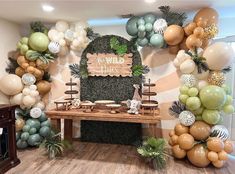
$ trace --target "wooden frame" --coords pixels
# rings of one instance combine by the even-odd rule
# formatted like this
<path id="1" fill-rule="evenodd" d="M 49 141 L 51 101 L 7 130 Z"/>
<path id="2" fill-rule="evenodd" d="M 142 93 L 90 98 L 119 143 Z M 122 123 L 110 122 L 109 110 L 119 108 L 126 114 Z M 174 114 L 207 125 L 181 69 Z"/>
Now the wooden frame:
<path id="1" fill-rule="evenodd" d="M 136 114 L 138 115 L 132 115 L 125 112 L 115 113 L 117 114 L 112 114 L 107 110 L 95 110 L 89 113 L 83 112 L 83 110 L 81 109 L 73 109 L 65 111 L 58 111 L 53 109 L 45 112 L 48 117 L 56 121 L 56 126 L 58 130 L 61 130 L 61 119 L 64 119 L 64 138 L 69 141 L 72 142 L 72 124 L 73 120 L 85 120 L 102 121 L 119 122 L 136 123 L 149 124 L 151 128 L 152 132 L 152 134 L 155 138 L 156 134 L 156 126 L 160 121 L 161 116 L 157 115 L 158 116 Z"/>

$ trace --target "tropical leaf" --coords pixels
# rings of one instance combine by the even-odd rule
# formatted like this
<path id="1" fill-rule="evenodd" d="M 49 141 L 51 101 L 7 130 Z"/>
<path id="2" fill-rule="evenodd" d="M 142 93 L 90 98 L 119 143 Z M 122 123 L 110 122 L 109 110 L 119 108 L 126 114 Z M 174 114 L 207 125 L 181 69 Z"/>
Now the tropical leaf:
<path id="1" fill-rule="evenodd" d="M 93 41 L 94 40 L 99 37 L 100 37 L 100 34 L 98 33 L 93 33 L 95 32 L 91 29 L 93 28 L 88 27 L 87 29 L 86 27 L 87 36 L 89 39 Z"/>
<path id="2" fill-rule="evenodd" d="M 186 106 L 182 103 L 179 101 L 174 101 L 172 105 L 169 109 L 169 114 L 177 118 L 178 118 L 180 113 L 186 109 Z"/>
<path id="3" fill-rule="evenodd" d="M 7 66 L 5 69 L 6 72 L 11 74 L 15 74 L 15 71 L 18 66 L 19 66 L 17 62 L 17 61 L 12 58 L 9 57 L 8 59 Z"/>

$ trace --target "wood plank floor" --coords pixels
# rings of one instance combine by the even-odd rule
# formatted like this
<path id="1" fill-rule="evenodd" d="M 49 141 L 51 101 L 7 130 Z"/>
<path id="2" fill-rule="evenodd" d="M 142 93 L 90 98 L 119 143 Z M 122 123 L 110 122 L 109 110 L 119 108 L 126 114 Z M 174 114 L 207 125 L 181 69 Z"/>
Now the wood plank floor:
<path id="1" fill-rule="evenodd" d="M 30 149 L 18 152 L 18 155 L 21 161 L 21 164 L 14 168 L 8 171 L 7 174 L 231 174 L 235 173 L 235 159 L 230 159 L 226 165 L 223 169 L 216 169 L 211 166 L 205 169 L 199 168 L 194 167 L 188 163 L 184 161 L 169 159 L 166 169 L 162 171 L 157 171 L 153 170 L 140 158 L 136 152 L 136 148 L 132 146 L 116 145 L 105 144 L 89 143 L 83 143 L 76 141 L 74 144 L 74 150 L 64 155 L 64 157 L 61 157 L 54 160 L 48 160 L 44 153 L 43 149 Z"/>

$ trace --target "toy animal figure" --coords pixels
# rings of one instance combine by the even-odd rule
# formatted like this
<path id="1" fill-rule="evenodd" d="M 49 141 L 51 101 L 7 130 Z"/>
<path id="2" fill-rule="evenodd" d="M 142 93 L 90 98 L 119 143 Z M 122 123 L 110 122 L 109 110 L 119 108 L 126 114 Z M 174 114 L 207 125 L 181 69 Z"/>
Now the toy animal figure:
<path id="1" fill-rule="evenodd" d="M 139 114 L 138 110 L 139 110 L 141 103 L 141 101 L 135 100 L 127 100 L 127 105 L 129 109 L 127 112 L 130 114 Z"/>
<path id="2" fill-rule="evenodd" d="M 136 100 L 141 101 L 141 98 L 139 94 L 139 90 L 140 86 L 138 84 L 134 84 L 133 86 L 135 89 L 134 94 L 132 100 Z"/>

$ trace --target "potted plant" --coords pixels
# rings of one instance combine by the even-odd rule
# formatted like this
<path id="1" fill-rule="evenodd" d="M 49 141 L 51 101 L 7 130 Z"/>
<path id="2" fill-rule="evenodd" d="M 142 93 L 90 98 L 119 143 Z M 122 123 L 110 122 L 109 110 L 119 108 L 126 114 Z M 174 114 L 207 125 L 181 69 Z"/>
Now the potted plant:
<path id="1" fill-rule="evenodd" d="M 44 140 L 41 145 L 41 147 L 45 148 L 46 152 L 48 155 L 49 159 L 54 159 L 55 157 L 63 154 L 65 148 L 71 148 L 71 144 L 67 141 L 65 140 L 61 140 L 61 133 L 57 133 L 59 134 L 52 135 L 44 139 Z"/>
<path id="2" fill-rule="evenodd" d="M 157 138 L 149 137 L 151 138 L 147 138 L 143 143 L 143 145 L 137 148 L 137 152 L 143 157 L 146 158 L 147 162 L 150 162 L 155 170 L 159 169 L 163 169 L 165 167 L 166 163 L 166 156 L 167 158 L 166 149 L 166 143 L 164 139 L 160 138 L 156 139 Z"/>

